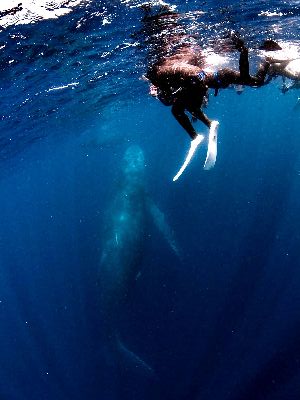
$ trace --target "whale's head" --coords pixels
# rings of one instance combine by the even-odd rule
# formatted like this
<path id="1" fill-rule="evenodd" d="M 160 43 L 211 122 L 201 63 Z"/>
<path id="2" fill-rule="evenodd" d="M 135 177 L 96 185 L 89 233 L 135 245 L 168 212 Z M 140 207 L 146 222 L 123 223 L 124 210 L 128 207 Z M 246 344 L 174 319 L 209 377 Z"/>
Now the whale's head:
<path id="1" fill-rule="evenodd" d="M 145 163 L 144 153 L 140 147 L 136 145 L 131 145 L 126 151 L 124 155 L 123 162 L 123 169 L 124 177 L 129 180 L 138 182 L 142 181 L 144 177 Z"/>

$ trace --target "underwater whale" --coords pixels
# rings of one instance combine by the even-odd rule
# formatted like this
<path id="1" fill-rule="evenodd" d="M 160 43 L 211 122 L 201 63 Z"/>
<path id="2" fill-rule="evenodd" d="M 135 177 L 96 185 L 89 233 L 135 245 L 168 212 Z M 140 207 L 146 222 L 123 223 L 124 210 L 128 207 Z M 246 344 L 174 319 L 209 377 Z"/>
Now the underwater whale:
<path id="1" fill-rule="evenodd" d="M 99 275 L 101 303 L 105 336 L 115 360 L 119 362 L 121 357 L 131 360 L 136 365 L 145 370 L 151 371 L 150 367 L 140 358 L 126 347 L 121 340 L 120 333 L 121 319 L 126 317 L 126 308 L 130 294 L 133 289 L 140 271 L 149 221 L 153 221 L 166 240 L 175 254 L 179 255 L 172 231 L 168 225 L 163 214 L 148 196 L 145 190 L 145 161 L 142 149 L 134 144 L 126 150 L 122 163 L 120 184 L 109 211 L 103 243 L 103 251 L 99 271 Z"/>

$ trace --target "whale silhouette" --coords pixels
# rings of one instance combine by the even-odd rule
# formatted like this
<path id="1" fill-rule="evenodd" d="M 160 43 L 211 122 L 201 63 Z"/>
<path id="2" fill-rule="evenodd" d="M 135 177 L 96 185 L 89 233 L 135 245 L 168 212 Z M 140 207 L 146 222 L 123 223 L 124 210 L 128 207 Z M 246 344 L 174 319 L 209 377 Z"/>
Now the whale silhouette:
<path id="1" fill-rule="evenodd" d="M 138 145 L 132 145 L 126 151 L 122 163 L 120 184 L 111 205 L 108 216 L 103 244 L 103 251 L 99 270 L 100 292 L 105 338 L 115 361 L 120 364 L 124 362 L 124 358 L 136 368 L 152 374 L 153 370 L 144 360 L 126 347 L 121 338 L 120 321 L 124 316 L 130 295 L 133 289 L 140 271 L 149 221 L 153 221 L 166 240 L 175 254 L 180 255 L 174 239 L 173 233 L 166 221 L 164 215 L 149 197 L 145 189 L 145 162 L 143 150 Z"/>

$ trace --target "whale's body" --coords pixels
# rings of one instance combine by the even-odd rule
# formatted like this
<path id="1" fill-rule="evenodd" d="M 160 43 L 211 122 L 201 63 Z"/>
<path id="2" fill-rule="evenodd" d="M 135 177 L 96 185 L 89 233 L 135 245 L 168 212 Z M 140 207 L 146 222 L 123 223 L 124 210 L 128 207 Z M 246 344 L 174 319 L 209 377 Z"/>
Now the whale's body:
<path id="1" fill-rule="evenodd" d="M 123 308 L 126 304 L 129 294 L 135 282 L 141 263 L 144 248 L 147 212 L 147 199 L 144 188 L 144 173 L 145 165 L 143 151 L 137 146 L 130 146 L 124 155 L 120 188 L 117 192 L 110 211 L 106 231 L 100 270 L 101 292 L 101 302 L 103 310 L 104 319 L 104 323 L 107 328 L 110 339 L 119 333 L 119 326 L 118 325 Z"/>
<path id="2" fill-rule="evenodd" d="M 153 221 L 158 229 L 163 235 L 173 252 L 178 256 L 178 251 L 173 237 L 173 233 L 166 222 L 164 215 L 149 198 L 145 191 L 145 162 L 143 152 L 139 146 L 130 146 L 125 153 L 122 163 L 120 183 L 109 212 L 103 244 L 103 251 L 100 268 L 100 283 L 101 303 L 103 319 L 103 327 L 106 341 L 116 363 L 122 368 L 126 358 L 126 364 L 131 363 L 135 370 L 139 369 L 153 376 L 153 370 L 143 360 L 124 345 L 121 335 L 123 321 L 127 319 L 128 301 L 137 281 L 137 277 L 140 271 L 148 231 L 147 227 L 149 222 Z"/>

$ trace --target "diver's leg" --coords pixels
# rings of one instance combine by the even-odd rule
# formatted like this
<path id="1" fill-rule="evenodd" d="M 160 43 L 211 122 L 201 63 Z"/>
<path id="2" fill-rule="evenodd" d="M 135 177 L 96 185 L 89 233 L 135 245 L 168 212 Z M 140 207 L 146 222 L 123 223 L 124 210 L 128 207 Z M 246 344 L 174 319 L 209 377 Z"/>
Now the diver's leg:
<path id="1" fill-rule="evenodd" d="M 175 103 L 172 107 L 171 111 L 176 120 L 178 121 L 180 125 L 184 128 L 191 138 L 193 141 L 197 136 L 197 134 L 190 121 L 189 117 L 185 114 L 183 105 L 181 104 Z"/>
<path id="2" fill-rule="evenodd" d="M 261 86 L 263 85 L 270 66 L 270 64 L 268 61 L 264 61 L 264 62 L 260 64 L 256 74 L 253 76 L 250 75 L 249 70 L 249 59 L 248 50 L 244 45 L 240 51 L 239 67 L 241 83 L 242 82 L 250 86 Z"/>
<path id="3" fill-rule="evenodd" d="M 250 78 L 249 67 L 248 49 L 244 46 L 243 46 L 240 51 L 239 65 L 240 77 L 242 81 L 246 81 Z"/>
<path id="4" fill-rule="evenodd" d="M 190 108 L 189 106 L 188 110 L 192 115 L 195 118 L 199 120 L 205 124 L 210 129 L 211 121 L 204 113 L 201 109 L 202 108 Z"/>
<path id="5" fill-rule="evenodd" d="M 231 40 L 235 47 L 240 53 L 239 63 L 239 67 L 240 77 L 241 81 L 244 81 L 248 79 L 250 75 L 249 71 L 248 48 L 245 45 L 243 39 L 241 39 L 238 33 L 233 31 L 230 34 L 230 36 Z"/>

